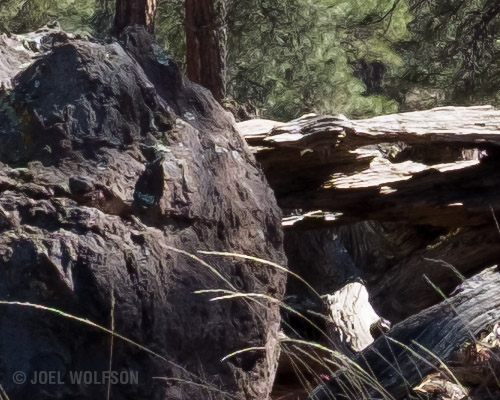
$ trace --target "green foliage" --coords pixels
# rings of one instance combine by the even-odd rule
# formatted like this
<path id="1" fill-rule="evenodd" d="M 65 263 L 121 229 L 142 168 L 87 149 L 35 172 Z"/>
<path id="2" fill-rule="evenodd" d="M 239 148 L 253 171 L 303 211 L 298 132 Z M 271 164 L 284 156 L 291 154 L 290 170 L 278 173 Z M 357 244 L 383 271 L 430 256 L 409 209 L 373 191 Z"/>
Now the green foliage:
<path id="1" fill-rule="evenodd" d="M 401 43 L 400 51 L 405 61 L 405 66 L 395 84 L 401 92 L 413 94 L 417 92 L 427 93 L 427 97 L 433 93 L 439 97 L 437 104 L 472 104 L 489 103 L 498 104 L 500 99 L 499 91 L 500 87 L 500 0 L 445 0 L 434 2 L 418 0 L 409 0 L 410 9 L 414 17 L 407 27 L 412 35 L 410 39 Z M 408 101 L 404 108 L 412 108 L 422 106 Z"/>
<path id="2" fill-rule="evenodd" d="M 308 112 L 345 114 L 350 117 L 362 117 L 404 110 L 450 104 L 500 103 L 500 0 L 446 0 L 435 2 L 419 0 L 221 0 L 215 0 L 218 8 L 225 17 L 219 24 L 228 61 L 227 80 L 228 95 L 240 103 L 252 105 L 265 117 L 287 120 Z M 0 30 L 17 33 L 34 30 L 56 19 L 66 31 L 103 38 L 109 34 L 113 22 L 114 0 L 1 0 L 0 5 Z M 159 0 L 156 27 L 157 39 L 183 63 L 185 47 L 183 0 Z"/>
<path id="3" fill-rule="evenodd" d="M 96 30 L 92 26 L 94 22 L 94 17 L 101 12 L 102 3 L 107 3 L 107 0 L 99 0 L 95 3 L 88 0 L 3 0 L 0 4 L 0 28 L 4 31 L 19 33 L 25 32 L 37 29 L 46 24 L 57 20 L 65 30 L 78 34 L 95 34 Z"/>
<path id="4" fill-rule="evenodd" d="M 408 35 L 405 24 L 410 20 L 404 1 L 391 13 L 391 19 L 379 18 L 379 14 L 392 7 L 392 0 L 351 1 L 331 0 L 312 1 L 308 0 L 292 0 L 285 2 L 273 0 L 253 0 L 233 1 L 228 5 L 229 43 L 229 92 L 240 102 L 253 102 L 266 116 L 286 120 L 307 112 L 328 113 L 343 113 L 352 117 L 361 117 L 397 111 L 397 103 L 380 94 L 368 95 L 364 82 L 354 76 L 356 62 L 362 60 L 367 64 L 378 60 L 389 68 L 401 65 L 401 60 L 392 49 L 393 42 Z"/>
<path id="5" fill-rule="evenodd" d="M 461 104 L 500 103 L 500 0 L 445 0 L 439 1 L 409 0 L 215 0 L 217 7 L 225 17 L 219 24 L 228 61 L 227 80 L 228 95 L 240 103 L 252 105 L 265 117 L 287 120 L 307 112 L 328 113 L 343 113 L 350 117 L 361 117 L 446 104 Z M 113 22 L 114 0 L 1 0 L 0 5 L 0 30 L 18 33 L 33 30 L 57 19 L 65 31 L 104 38 L 109 33 Z M 183 0 L 159 0 L 156 27 L 157 39 L 183 63 L 185 46 Z"/>
<path id="6" fill-rule="evenodd" d="M 184 22 L 184 0 L 159 0 L 155 23 L 155 35 L 157 40 L 167 49 L 168 49 L 181 64 L 185 61 L 185 37 L 183 21 Z"/>
<path id="7" fill-rule="evenodd" d="M 369 93 L 359 74 L 354 76 L 356 62 L 362 59 L 365 64 L 378 61 L 389 69 L 402 63 L 392 48 L 393 42 L 407 35 L 406 23 L 409 19 L 405 4 L 402 0 L 391 14 L 383 17 L 392 6 L 392 0 L 343 1 L 339 0 L 289 0 L 285 2 L 277 0 L 217 0 L 217 7 L 227 13 L 224 23 L 220 23 L 221 32 L 227 32 L 228 41 L 222 44 L 228 55 L 227 85 L 229 95 L 239 102 L 256 106 L 264 116 L 286 120 L 307 112 L 330 113 L 344 113 L 350 116 L 365 116 L 396 111 L 397 104 L 383 95 L 382 91 Z M 5 0 L 0 6 L 0 28 L 15 32 L 29 31 L 57 19 L 63 28 L 69 31 L 102 37 L 109 32 L 113 18 L 114 0 Z M 180 60 L 184 60 L 183 0 L 159 0 L 156 24 L 156 37 Z"/>

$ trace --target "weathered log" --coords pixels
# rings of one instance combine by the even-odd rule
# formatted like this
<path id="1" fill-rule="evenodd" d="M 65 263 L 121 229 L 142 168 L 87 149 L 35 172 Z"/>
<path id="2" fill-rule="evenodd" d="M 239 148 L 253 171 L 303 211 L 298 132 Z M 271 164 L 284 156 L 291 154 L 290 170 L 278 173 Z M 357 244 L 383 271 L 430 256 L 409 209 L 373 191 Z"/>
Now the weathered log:
<path id="1" fill-rule="evenodd" d="M 299 230 L 287 229 L 285 236 L 285 247 L 289 262 L 289 267 L 307 281 L 322 295 L 330 294 L 336 291 L 347 282 L 357 279 L 363 280 L 369 291 L 371 303 L 379 314 L 393 323 L 398 322 L 440 301 L 440 296 L 422 276 L 427 275 L 444 293 L 449 294 L 461 281 L 461 275 L 470 277 L 489 265 L 495 264 L 500 257 L 500 239 L 492 217 L 490 223 L 476 227 L 468 227 L 445 230 L 423 225 L 411 225 L 407 223 L 383 223 L 375 221 L 366 221 L 325 229 Z M 286 293 L 298 296 L 307 296 L 303 286 L 297 280 L 289 279 Z"/>
<path id="2" fill-rule="evenodd" d="M 385 221 L 410 221 L 415 223 L 449 227 L 456 226 L 479 225 L 491 220 L 490 206 L 495 209 L 500 208 L 500 189 L 496 156 L 500 142 L 500 112 L 489 106 L 475 107 L 448 107 L 419 112 L 390 115 L 364 120 L 352 121 L 342 117 L 308 115 L 287 124 L 260 121 L 240 123 L 240 128 L 261 164 L 282 208 L 291 210 L 300 209 L 302 213 L 285 221 L 285 227 L 298 223 L 308 228 L 342 224 L 369 219 Z"/>
<path id="3" fill-rule="evenodd" d="M 422 378 L 450 360 L 453 354 L 468 341 L 474 341 L 477 334 L 500 320 L 500 272 L 494 267 L 486 270 L 470 279 L 465 281 L 458 287 L 454 296 L 409 318 L 393 327 L 387 334 L 381 337 L 354 359 L 354 362 L 379 384 L 380 388 L 373 384 L 366 385 L 363 389 L 374 399 L 387 398 L 387 393 L 395 399 L 402 399 L 409 394 Z M 359 389 L 352 385 L 352 375 L 345 371 L 340 371 L 327 385 L 320 387 L 310 396 L 314 399 L 321 400 L 339 398 L 362 399 Z"/>
<path id="4" fill-rule="evenodd" d="M 257 120 L 240 123 L 239 127 L 260 162 L 281 206 L 287 212 L 282 224 L 287 231 L 286 249 L 291 269 L 310 281 L 321 294 L 333 293 L 350 278 L 359 278 L 366 283 L 372 303 L 379 314 L 395 323 L 438 302 L 441 298 L 422 277 L 426 274 L 448 295 L 459 282 L 461 274 L 468 277 L 497 262 L 500 256 L 500 242 L 494 216 L 500 208 L 500 160 L 498 156 L 500 140 L 500 112 L 489 106 L 475 107 L 448 107 L 419 112 L 390 115 L 364 120 L 352 121 L 342 117 L 308 115 L 286 124 L 267 120 Z M 288 288 L 298 295 L 301 290 L 291 281 Z"/>
<path id="5" fill-rule="evenodd" d="M 365 348 L 373 342 L 372 326 L 380 325 L 382 329 L 383 322 L 373 309 L 369 301 L 368 291 L 364 285 L 358 282 L 353 282 L 346 285 L 335 293 L 325 296 L 325 301 L 328 311 L 328 315 L 332 323 L 328 325 L 328 335 L 333 338 L 338 337 L 340 342 L 352 352 L 359 352 Z"/>

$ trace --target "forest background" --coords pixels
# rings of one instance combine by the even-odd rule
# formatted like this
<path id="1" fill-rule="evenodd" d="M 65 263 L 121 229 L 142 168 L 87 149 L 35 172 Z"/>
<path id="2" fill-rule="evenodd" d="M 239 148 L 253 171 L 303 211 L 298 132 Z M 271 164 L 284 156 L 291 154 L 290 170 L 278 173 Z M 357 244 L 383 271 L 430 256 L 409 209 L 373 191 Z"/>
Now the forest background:
<path id="1" fill-rule="evenodd" d="M 224 83 L 227 102 L 241 104 L 252 113 L 265 117 L 285 121 L 309 112 L 345 115 L 351 119 L 445 105 L 498 104 L 500 100 L 500 0 L 286 0 L 214 0 L 218 18 L 216 23 L 225 60 Z M 86 37 L 108 38 L 114 22 L 115 4 L 113 0 L 0 0 L 0 33 L 21 33 L 34 30 L 57 20 L 64 30 Z M 154 35 L 182 65 L 186 62 L 184 0 L 158 0 Z"/>

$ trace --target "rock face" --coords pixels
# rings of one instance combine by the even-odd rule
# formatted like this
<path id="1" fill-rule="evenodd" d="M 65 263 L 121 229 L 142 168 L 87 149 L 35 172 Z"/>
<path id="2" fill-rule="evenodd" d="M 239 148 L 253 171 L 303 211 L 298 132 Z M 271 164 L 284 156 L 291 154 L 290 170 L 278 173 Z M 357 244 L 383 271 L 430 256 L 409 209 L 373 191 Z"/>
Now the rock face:
<path id="1" fill-rule="evenodd" d="M 198 259 L 197 250 L 238 252 L 284 264 L 280 212 L 264 177 L 229 117 L 205 90 L 183 79 L 177 66 L 141 28 L 129 28 L 120 40 L 106 45 L 58 37 L 51 42 L 53 48 L 12 80 L 12 90 L 0 92 L 0 300 L 28 302 L 55 308 L 111 329 L 150 350 L 141 349 L 116 337 L 110 361 L 111 336 L 98 329 L 47 311 L 12 305 L 0 306 L 0 381 L 11 398 L 64 399 L 105 398 L 107 384 L 78 384 L 67 381 L 70 371 L 108 371 L 121 371 L 138 372 L 139 382 L 133 385 L 111 385 L 111 399 L 267 399 L 275 371 L 279 309 L 266 301 L 253 302 L 243 298 L 209 302 L 216 294 L 194 294 L 199 290 L 215 289 L 264 294 L 281 299 L 286 279 L 282 273 L 257 263 L 219 256 L 204 256 L 205 264 Z M 15 371 L 22 371 L 30 378 L 38 371 L 59 371 L 65 383 L 52 385 L 14 384 L 11 377 Z M 244 352 L 221 363 L 221 357 L 252 346 L 263 349 Z"/>

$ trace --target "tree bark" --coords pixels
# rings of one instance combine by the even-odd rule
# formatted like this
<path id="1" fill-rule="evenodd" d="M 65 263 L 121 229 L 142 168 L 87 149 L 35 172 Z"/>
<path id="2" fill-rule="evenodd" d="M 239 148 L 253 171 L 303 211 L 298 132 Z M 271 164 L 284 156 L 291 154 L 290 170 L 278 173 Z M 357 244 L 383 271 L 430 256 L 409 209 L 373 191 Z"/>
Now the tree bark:
<path id="1" fill-rule="evenodd" d="M 489 106 L 439 108 L 423 111 L 389 115 L 363 120 L 349 120 L 344 117 L 320 116 L 307 116 L 284 124 L 271 121 L 256 120 L 240 123 L 239 127 L 261 165 L 282 209 L 301 209 L 303 214 L 284 222 L 286 227 L 318 228 L 372 219 L 389 222 L 407 221 L 447 228 L 451 226 L 476 226 L 491 222 L 491 209 L 500 209 L 500 191 L 497 183 L 499 166 L 500 124 L 500 111 Z M 482 193 L 481 201 L 476 200 L 477 193 Z"/>
<path id="2" fill-rule="evenodd" d="M 500 274 L 496 268 L 490 268 L 464 282 L 458 287 L 454 296 L 396 325 L 386 335 L 381 337 L 354 359 L 355 364 L 381 385 L 368 384 L 361 389 L 370 394 L 369 399 L 384 399 L 388 397 L 381 394 L 382 389 L 396 400 L 405 398 L 421 380 L 441 366 L 440 360 L 445 363 L 450 362 L 453 355 L 467 342 L 474 342 L 479 333 L 495 323 L 500 317 Z M 352 376 L 359 376 L 356 370 L 338 372 L 327 385 L 318 388 L 310 397 L 316 400 L 353 399 L 364 398 L 359 386 L 353 386 L 356 382 Z"/>
<path id="3" fill-rule="evenodd" d="M 154 22 L 157 5 L 157 0 L 116 0 L 116 12 L 114 30 L 115 34 L 121 33 L 127 26 L 140 25 L 144 26 L 149 33 L 154 34 Z"/>
<path id="4" fill-rule="evenodd" d="M 309 282 L 322 294 L 329 293 L 348 276 L 360 276 L 367 285 L 371 302 L 378 314 L 395 323 L 439 302 L 439 294 L 422 278 L 425 274 L 448 296 L 459 281 L 459 274 L 467 277 L 500 260 L 499 234 L 496 223 L 500 214 L 500 110 L 487 106 L 474 107 L 449 107 L 417 112 L 388 115 L 362 120 L 310 115 L 285 124 L 260 120 L 239 123 L 240 130 L 252 148 L 285 214 L 282 225 L 289 233 L 286 245 L 292 269 Z M 314 233 L 329 227 L 331 231 Z"/>
<path id="5" fill-rule="evenodd" d="M 185 7 L 186 56 L 187 71 L 187 75 L 190 80 L 201 85 L 210 90 L 217 101 L 221 102 L 225 96 L 224 83 L 224 78 L 225 62 L 221 45 L 221 39 L 219 30 L 218 13 L 214 5 L 214 0 L 185 0 Z"/>

